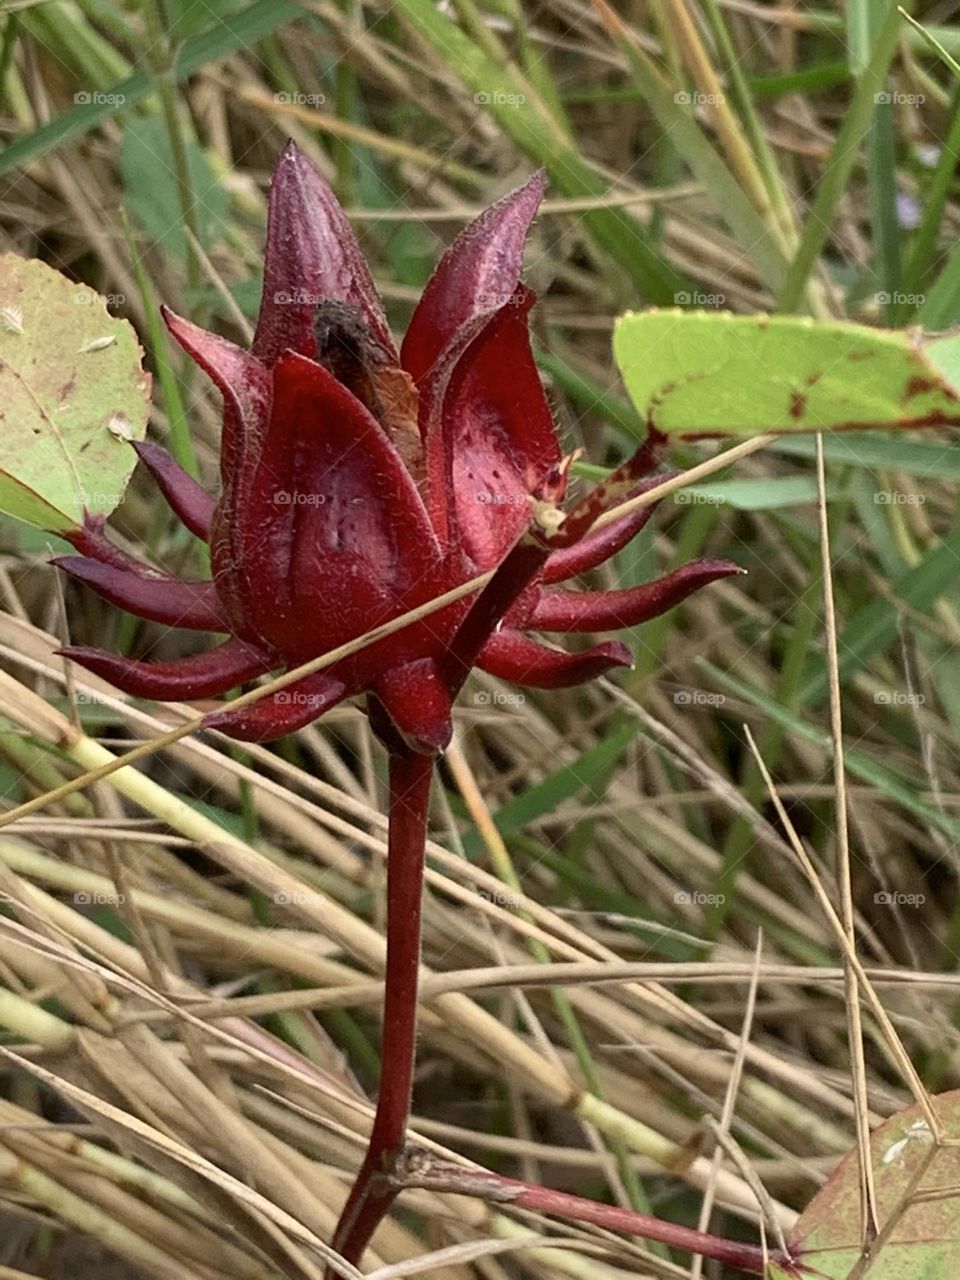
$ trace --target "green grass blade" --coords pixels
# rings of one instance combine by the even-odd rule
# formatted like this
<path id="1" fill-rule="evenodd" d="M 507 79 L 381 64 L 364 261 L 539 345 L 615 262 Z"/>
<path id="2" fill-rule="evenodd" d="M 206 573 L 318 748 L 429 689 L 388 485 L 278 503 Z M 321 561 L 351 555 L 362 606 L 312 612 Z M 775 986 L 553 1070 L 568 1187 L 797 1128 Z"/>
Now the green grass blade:
<path id="1" fill-rule="evenodd" d="M 924 211 L 904 273 L 902 291 L 909 296 L 919 295 L 926 288 L 926 282 L 937 253 L 946 205 L 956 179 L 956 158 L 960 148 L 960 87 L 953 96 L 950 124 L 941 149 L 940 159 L 924 194 Z M 897 323 L 903 323 L 909 318 L 909 308 L 901 307 L 896 314 Z M 933 327 L 929 318 L 923 316 L 927 302 L 922 302 L 920 310 L 922 322 Z M 949 259 L 942 275 L 950 269 Z"/>
<path id="2" fill-rule="evenodd" d="M 547 169 L 554 187 L 570 198 L 604 196 L 610 185 L 568 140 L 561 125 L 553 119 L 531 83 L 513 66 L 499 66 L 430 0 L 398 0 L 395 8 L 448 64 L 453 72 L 474 92 L 475 100 L 486 107 L 503 130 L 522 151 Z M 622 210 L 601 208 L 583 214 L 584 221 L 595 241 L 619 263 L 648 301 L 661 305 L 670 304 L 685 285 L 682 276 L 650 247 L 640 222 Z"/>
<path id="3" fill-rule="evenodd" d="M 66 142 L 86 134 L 106 120 L 137 105 L 157 89 L 155 78 L 145 71 L 137 71 L 102 95 L 103 100 L 79 105 L 56 117 L 45 125 L 13 143 L 0 154 L 0 175 L 28 166 L 33 160 L 54 150 Z M 304 7 L 289 0 L 257 0 L 246 9 L 232 17 L 229 24 L 218 22 L 207 31 L 185 42 L 179 52 L 173 72 L 179 83 L 197 73 L 207 64 L 251 45 L 279 27 L 308 16 Z"/>
<path id="4" fill-rule="evenodd" d="M 922 560 L 890 585 L 893 598 L 919 613 L 927 613 L 941 596 L 957 584 L 957 563 L 960 558 L 960 525 L 942 542 L 926 553 Z M 857 612 L 842 630 L 838 640 L 840 673 L 842 677 L 863 666 L 875 655 L 897 640 L 900 614 L 893 601 L 877 597 Z M 800 698 L 801 706 L 819 702 L 827 693 L 827 675 L 820 662 L 818 670 L 807 677 L 801 685 Z"/>
<path id="5" fill-rule="evenodd" d="M 848 771 L 863 782 L 874 787 L 890 799 L 955 840 L 960 838 L 960 820 L 929 805 L 919 798 L 916 781 L 902 778 L 880 765 L 865 753 L 855 748 L 845 748 L 843 754 Z M 833 752 L 832 739 L 828 732 L 808 723 L 772 698 L 703 660 L 700 665 L 718 684 L 759 709 L 772 720 L 803 739 L 819 747 L 830 757 Z"/>
<path id="6" fill-rule="evenodd" d="M 848 464 L 858 468 L 899 471 L 929 480 L 938 479 L 960 482 L 960 449 L 943 443 L 929 443 L 910 436 L 899 437 L 882 433 L 845 432 L 824 436 L 824 454 L 827 462 Z M 816 442 L 812 436 L 783 437 L 767 446 L 770 451 L 788 456 L 812 459 L 816 457 Z"/>
<path id="7" fill-rule="evenodd" d="M 867 65 L 856 81 L 856 86 L 805 224 L 798 250 L 789 268 L 786 283 L 779 296 L 778 305 L 781 311 L 795 311 L 800 306 L 808 281 L 830 233 L 838 205 L 858 159 L 860 147 L 869 127 L 875 105 L 875 98 L 881 91 L 903 27 L 902 19 L 895 4 L 891 4 Z"/>
<path id="8" fill-rule="evenodd" d="M 618 725 L 595 746 L 587 750 L 574 763 L 563 766 L 520 795 L 502 805 L 492 817 L 502 836 L 511 835 L 529 823 L 557 808 L 560 803 L 572 797 L 582 790 L 592 791 L 596 781 L 607 779 L 610 762 L 616 761 L 641 728 L 637 721 L 633 720 Z M 482 853 L 483 842 L 474 828 L 463 836 L 464 851 L 471 857 Z"/>

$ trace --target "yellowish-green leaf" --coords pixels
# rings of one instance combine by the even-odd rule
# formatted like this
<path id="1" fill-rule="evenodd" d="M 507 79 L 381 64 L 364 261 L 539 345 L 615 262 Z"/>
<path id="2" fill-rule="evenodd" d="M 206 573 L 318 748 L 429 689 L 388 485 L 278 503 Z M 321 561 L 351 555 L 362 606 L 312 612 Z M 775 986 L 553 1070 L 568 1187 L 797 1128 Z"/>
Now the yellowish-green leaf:
<path id="1" fill-rule="evenodd" d="M 742 316 L 719 312 L 668 310 L 628 313 L 619 319 L 614 334 L 614 354 L 629 395 L 648 426 L 669 435 L 758 435 L 769 431 L 783 432 L 960 425 L 960 336 L 930 338 L 919 329 L 883 330 L 842 322 L 822 322 L 795 316 Z"/>
<path id="2" fill-rule="evenodd" d="M 860 1178 L 856 1151 L 850 1153 L 840 1164 L 801 1216 L 791 1235 L 791 1242 L 810 1275 L 829 1280 L 845 1280 L 854 1275 L 876 1280 L 956 1280 L 960 1255 L 960 1133 L 960 1092 L 951 1092 L 931 1100 L 947 1145 L 938 1148 L 918 1105 L 899 1113 L 874 1130 L 870 1142 L 880 1233 L 867 1266 L 861 1256 L 862 1235 Z M 787 1280 L 784 1271 L 773 1265 L 768 1280 Z"/>
<path id="3" fill-rule="evenodd" d="M 0 510 L 53 533 L 61 533 L 79 525 L 85 508 L 94 515 L 107 515 L 118 505 L 137 458 L 128 441 L 143 438 L 149 410 L 150 378 L 141 365 L 142 353 L 135 332 L 126 320 L 109 315 L 104 299 L 87 286 L 75 284 L 42 262 L 7 254 L 0 256 Z"/>

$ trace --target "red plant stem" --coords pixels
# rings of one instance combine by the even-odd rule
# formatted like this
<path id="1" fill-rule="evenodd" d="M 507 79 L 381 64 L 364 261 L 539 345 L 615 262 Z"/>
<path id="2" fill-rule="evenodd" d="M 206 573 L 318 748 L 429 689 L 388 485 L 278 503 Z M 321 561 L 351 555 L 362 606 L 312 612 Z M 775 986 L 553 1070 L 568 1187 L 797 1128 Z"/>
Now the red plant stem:
<path id="1" fill-rule="evenodd" d="M 800 1276 L 810 1271 L 794 1256 L 786 1256 L 779 1250 L 763 1251 L 760 1247 L 731 1240 L 630 1210 L 597 1202 L 499 1175 L 489 1171 L 444 1162 L 423 1151 L 410 1151 L 394 1170 L 391 1179 L 398 1189 L 415 1187 L 435 1191 L 471 1196 L 573 1221 L 583 1222 L 664 1244 L 736 1267 L 749 1274 L 764 1275 L 767 1262 L 774 1262 L 789 1275 Z"/>
<path id="2" fill-rule="evenodd" d="M 386 1177 L 402 1153 L 410 1109 L 415 1058 L 417 999 L 420 956 L 422 883 L 429 799 L 434 757 L 407 751 L 391 753 L 387 877 L 387 943 L 381 1059 L 382 1073 L 375 1117 L 365 1157 L 335 1232 L 333 1246 L 347 1260 L 358 1264 L 369 1240 L 401 1188 L 389 1184 Z M 327 1269 L 327 1280 L 337 1280 L 336 1268 Z"/>

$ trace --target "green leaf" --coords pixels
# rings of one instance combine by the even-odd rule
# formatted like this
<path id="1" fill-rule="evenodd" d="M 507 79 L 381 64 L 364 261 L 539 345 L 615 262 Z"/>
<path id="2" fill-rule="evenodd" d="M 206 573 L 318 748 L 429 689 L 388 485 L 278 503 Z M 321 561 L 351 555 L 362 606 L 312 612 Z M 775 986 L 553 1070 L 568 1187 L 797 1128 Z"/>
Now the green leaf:
<path id="1" fill-rule="evenodd" d="M 185 259 L 187 247 L 173 155 L 168 130 L 163 120 L 154 117 L 132 120 L 124 130 L 121 160 L 127 206 L 147 233 L 170 253 Z M 202 245 L 207 249 L 225 225 L 230 201 L 201 148 L 191 140 L 186 141 L 186 151 L 191 190 L 194 194 L 197 235 Z"/>
<path id="2" fill-rule="evenodd" d="M 910 15 L 905 13 L 904 16 L 925 43 L 937 53 L 949 67 L 956 77 L 960 80 L 960 64 L 957 60 L 937 37 L 933 34 L 933 30 L 925 27 Z"/>
<path id="3" fill-rule="evenodd" d="M 839 321 L 817 322 L 805 317 L 738 315 L 668 309 L 626 314 L 616 322 L 613 352 L 630 396 L 647 426 L 669 435 L 757 435 L 768 431 L 789 432 L 960 424 L 960 336 L 926 340 L 921 330 L 881 330 Z"/>
<path id="4" fill-rule="evenodd" d="M 876 1129 L 870 1136 L 871 1161 L 875 1182 L 880 1233 L 867 1266 L 861 1271 L 861 1195 L 857 1151 L 850 1151 L 808 1206 L 791 1232 L 791 1243 L 812 1275 L 834 1280 L 862 1274 L 874 1280 L 955 1280 L 960 1252 L 960 1114 L 960 1090 L 933 1098 L 932 1105 L 950 1145 L 937 1146 L 919 1106 L 901 1111 Z M 768 1280 L 785 1280 L 786 1272 L 771 1265 Z"/>
<path id="5" fill-rule="evenodd" d="M 53 533 L 61 533 L 80 523 L 84 509 L 106 516 L 118 505 L 137 458 L 127 440 L 143 438 L 149 410 L 150 377 L 141 367 L 142 354 L 135 332 L 126 320 L 108 315 L 104 299 L 87 286 L 74 284 L 45 264 L 9 254 L 0 257 L 0 485 L 0 510 Z"/>

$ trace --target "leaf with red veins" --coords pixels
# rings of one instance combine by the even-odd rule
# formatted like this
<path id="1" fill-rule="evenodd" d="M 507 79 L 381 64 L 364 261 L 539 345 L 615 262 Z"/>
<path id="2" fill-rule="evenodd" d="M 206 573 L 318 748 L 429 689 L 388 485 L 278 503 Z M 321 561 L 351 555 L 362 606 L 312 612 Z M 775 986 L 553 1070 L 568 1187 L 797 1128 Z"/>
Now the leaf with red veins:
<path id="1" fill-rule="evenodd" d="M 250 742 L 269 742 L 303 728 L 354 692 L 332 675 L 324 671 L 307 676 L 236 710 L 228 708 L 211 713 L 204 718 L 203 727 L 216 730 L 238 740 Z"/>
<path id="2" fill-rule="evenodd" d="M 544 591 L 524 625 L 531 629 L 555 632 L 589 632 L 615 630 L 638 625 L 673 608 L 698 589 L 719 579 L 745 571 L 726 561 L 701 560 L 682 567 L 660 578 L 637 587 L 606 591 L 574 591 L 556 590 Z"/>
<path id="3" fill-rule="evenodd" d="M 402 345 L 400 362 L 418 384 L 422 383 L 463 326 L 480 314 L 501 309 L 517 290 L 527 233 L 542 199 L 546 183 L 544 171 L 538 171 L 525 184 L 500 200 L 462 231 L 440 261 L 411 320 Z"/>
<path id="4" fill-rule="evenodd" d="M 270 372 L 264 364 L 242 348 L 183 319 L 163 306 L 161 312 L 168 329 L 179 344 L 214 382 L 224 399 L 224 409 L 221 445 L 221 473 L 225 487 L 239 485 L 242 494 L 241 468 L 245 475 L 257 458 L 269 418 L 272 386 Z"/>
<path id="5" fill-rule="evenodd" d="M 546 584 L 562 582 L 586 573 L 602 564 L 627 546 L 644 527 L 656 509 L 656 502 L 632 512 L 585 536 L 571 546 L 552 553 L 546 562 L 541 580 Z M 632 498 L 657 487 L 678 473 L 666 472 L 657 475 L 632 490 L 628 496 Z"/>
<path id="6" fill-rule="evenodd" d="M 442 752 L 448 746 L 452 733 L 452 708 L 449 693 L 433 660 L 428 658 L 391 668 L 375 684 L 373 694 L 383 706 L 393 729 L 411 750 L 428 755 Z"/>
<path id="7" fill-rule="evenodd" d="M 343 302 L 358 309 L 374 337 L 395 361 L 398 357 L 382 305 L 358 242 L 327 181 L 292 141 L 286 145 L 275 169 L 270 192 L 262 302 L 251 352 L 270 366 L 288 349 L 312 357 L 315 352 L 313 325 L 318 304 L 325 299 Z"/>
<path id="8" fill-rule="evenodd" d="M 570 653 L 552 649 L 514 630 L 504 628 L 489 639 L 481 650 L 477 665 L 494 676 L 520 685 L 548 689 L 569 687 L 586 682 L 619 667 L 630 667 L 634 664 L 630 651 L 624 644 L 614 641 L 605 642 L 577 653 Z"/>
<path id="9" fill-rule="evenodd" d="M 141 461 L 150 471 L 168 504 L 187 528 L 203 541 L 209 541 L 211 523 L 216 503 L 214 498 L 191 476 L 183 469 L 165 449 L 153 442 L 145 440 L 131 442 Z"/>
<path id="10" fill-rule="evenodd" d="M 214 546 L 215 577 L 222 595 L 233 593 L 255 633 L 293 665 L 351 640 L 401 612 L 413 594 L 418 602 L 429 598 L 441 569 L 440 550 L 413 479 L 376 419 L 328 370 L 306 358 L 289 352 L 275 366 L 274 404 L 268 434 L 242 510 L 235 513 L 235 559 L 221 571 Z"/>
<path id="11" fill-rule="evenodd" d="M 52 559 L 53 563 L 76 579 L 86 584 L 107 601 L 140 617 L 170 626 L 205 631 L 226 631 L 227 627 L 220 615 L 217 595 L 212 581 L 185 581 L 143 567 L 136 571 L 111 565 L 85 556 L 65 556 Z"/>
<path id="12" fill-rule="evenodd" d="M 268 672 L 276 664 L 267 653 L 236 638 L 230 638 L 222 644 L 203 653 L 174 661 L 153 663 L 136 660 L 93 647 L 66 646 L 57 651 L 61 656 L 79 664 L 131 696 L 163 700 L 190 700 L 218 696 L 246 681 Z"/>
<path id="13" fill-rule="evenodd" d="M 455 533 L 463 550 L 478 567 L 487 568 L 498 563 L 530 521 L 532 495 L 561 475 L 561 457 L 555 427 L 529 345 L 527 316 L 535 295 L 518 285 L 515 298 L 485 321 L 451 368 L 438 412 L 433 401 L 425 446 L 428 490 L 434 522 Z"/>

